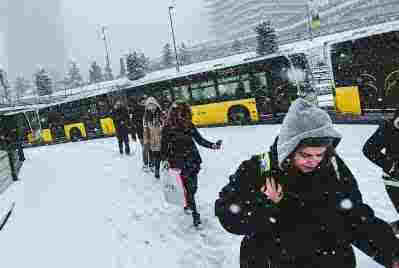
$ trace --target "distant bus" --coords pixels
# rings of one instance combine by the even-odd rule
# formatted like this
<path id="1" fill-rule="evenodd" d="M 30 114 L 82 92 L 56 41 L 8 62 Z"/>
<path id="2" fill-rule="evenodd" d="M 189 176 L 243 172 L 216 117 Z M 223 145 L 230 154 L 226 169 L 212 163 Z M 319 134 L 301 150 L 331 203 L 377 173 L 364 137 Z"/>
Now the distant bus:
<path id="1" fill-rule="evenodd" d="M 326 52 L 331 68 L 333 80 L 335 87 L 335 105 L 338 112 L 345 113 L 349 113 L 358 115 L 375 112 L 390 111 L 399 107 L 399 21 L 379 25 L 367 27 L 345 33 L 335 41 L 325 44 Z"/>
<path id="2" fill-rule="evenodd" d="M 23 162 L 18 158 L 18 148 L 22 148 L 24 141 L 24 133 L 30 133 L 32 142 L 36 139 L 40 139 L 40 131 L 39 122 L 37 114 L 37 111 L 29 109 L 8 107 L 0 109 L 0 194 L 7 189 L 7 188 L 13 181 L 18 180 L 18 174 Z"/>
<path id="3" fill-rule="evenodd" d="M 161 104 L 170 103 L 177 99 L 186 101 L 191 105 L 194 125 L 202 126 L 235 123 L 248 123 L 283 114 L 287 111 L 291 101 L 310 89 L 311 75 L 306 56 L 301 53 L 292 53 L 288 54 L 274 54 L 262 57 L 248 57 L 248 55 L 238 55 L 226 58 L 181 67 L 181 72 L 177 73 L 174 69 L 170 69 L 147 74 L 144 78 L 126 83 L 126 85 L 86 94 L 77 95 L 58 102 L 37 107 L 41 126 L 41 144 L 60 142 L 111 136 L 115 134 L 115 128 L 109 112 L 116 100 L 120 100 L 128 107 L 131 103 L 130 99 L 144 96 L 154 96 Z"/>

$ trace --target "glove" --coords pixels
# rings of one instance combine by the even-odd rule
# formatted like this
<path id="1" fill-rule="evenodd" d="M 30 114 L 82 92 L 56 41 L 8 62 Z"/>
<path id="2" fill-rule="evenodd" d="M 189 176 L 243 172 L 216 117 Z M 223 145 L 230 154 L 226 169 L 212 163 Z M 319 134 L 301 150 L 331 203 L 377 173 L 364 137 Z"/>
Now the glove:
<path id="1" fill-rule="evenodd" d="M 218 140 L 214 145 L 213 143 L 213 147 L 212 145 L 213 149 L 217 149 L 217 150 L 221 148 L 222 142 L 222 140 Z"/>

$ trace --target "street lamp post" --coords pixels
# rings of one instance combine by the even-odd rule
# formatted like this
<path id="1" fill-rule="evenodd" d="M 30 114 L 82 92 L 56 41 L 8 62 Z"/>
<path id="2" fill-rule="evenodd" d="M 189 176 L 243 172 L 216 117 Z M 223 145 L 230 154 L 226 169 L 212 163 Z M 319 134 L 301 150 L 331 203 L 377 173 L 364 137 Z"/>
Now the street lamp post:
<path id="1" fill-rule="evenodd" d="M 110 58 L 108 45 L 106 36 L 105 29 L 107 27 L 103 26 L 102 27 L 102 38 L 104 42 L 105 49 L 106 55 L 106 64 L 107 68 L 110 68 Z"/>
<path id="2" fill-rule="evenodd" d="M 174 30 L 172 18 L 171 11 L 174 7 L 173 6 L 169 6 L 168 11 L 169 9 L 169 15 L 171 30 L 173 42 L 175 54 L 176 62 L 176 68 L 177 72 L 180 72 L 180 69 L 178 57 L 176 46 L 176 44 Z"/>
<path id="3" fill-rule="evenodd" d="M 310 5 L 309 1 L 306 5 L 307 10 L 307 14 L 308 28 L 311 41 L 312 40 L 313 40 L 312 24 L 312 20 L 310 12 L 310 8 L 309 5 Z"/>

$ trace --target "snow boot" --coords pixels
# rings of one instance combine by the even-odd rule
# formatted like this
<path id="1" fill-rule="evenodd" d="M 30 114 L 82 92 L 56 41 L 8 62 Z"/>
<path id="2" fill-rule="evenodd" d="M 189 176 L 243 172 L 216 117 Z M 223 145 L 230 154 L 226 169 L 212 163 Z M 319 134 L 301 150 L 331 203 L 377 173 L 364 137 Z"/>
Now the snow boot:
<path id="1" fill-rule="evenodd" d="M 188 215 L 192 214 L 192 209 L 187 206 L 185 206 L 184 209 L 184 213 Z"/>
<path id="2" fill-rule="evenodd" d="M 193 224 L 196 228 L 197 227 L 201 224 L 200 215 L 201 214 L 193 212 L 192 214 L 193 218 Z"/>
<path id="3" fill-rule="evenodd" d="M 146 165 L 145 164 L 142 168 L 143 171 L 147 173 L 150 171 L 148 166 Z"/>

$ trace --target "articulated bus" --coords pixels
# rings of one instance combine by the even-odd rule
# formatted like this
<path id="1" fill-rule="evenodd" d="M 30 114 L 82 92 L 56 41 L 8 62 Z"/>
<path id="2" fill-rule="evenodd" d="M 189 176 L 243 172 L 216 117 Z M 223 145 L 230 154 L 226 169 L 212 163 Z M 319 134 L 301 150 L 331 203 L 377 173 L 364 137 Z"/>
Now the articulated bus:
<path id="1" fill-rule="evenodd" d="M 396 108 L 399 108 L 399 21 L 391 22 L 350 31 L 348 33 L 344 33 L 336 40 L 325 44 L 325 51 L 330 65 L 335 88 L 335 107 L 338 112 L 359 115 L 365 115 L 377 112 L 381 113 L 391 111 Z"/>
<path id="2" fill-rule="evenodd" d="M 282 115 L 287 111 L 291 101 L 309 91 L 311 82 L 311 75 L 306 56 L 301 53 L 285 54 L 281 53 L 262 57 L 251 57 L 240 55 L 182 67 L 178 73 L 171 69 L 148 74 L 142 79 L 131 81 L 124 86 L 95 92 L 89 95 L 77 95 L 59 102 L 38 107 L 41 127 L 41 141 L 37 144 L 44 144 L 111 136 L 116 132 L 110 115 L 110 111 L 115 101 L 120 99 L 127 107 L 133 102 L 129 100 L 143 96 L 154 96 L 161 103 L 169 103 L 177 99 L 184 100 L 191 104 L 193 115 L 193 122 L 199 126 L 214 125 L 232 123 L 237 121 L 256 122 L 264 118 Z M 28 143 L 32 144 L 32 140 L 28 139 Z"/>

